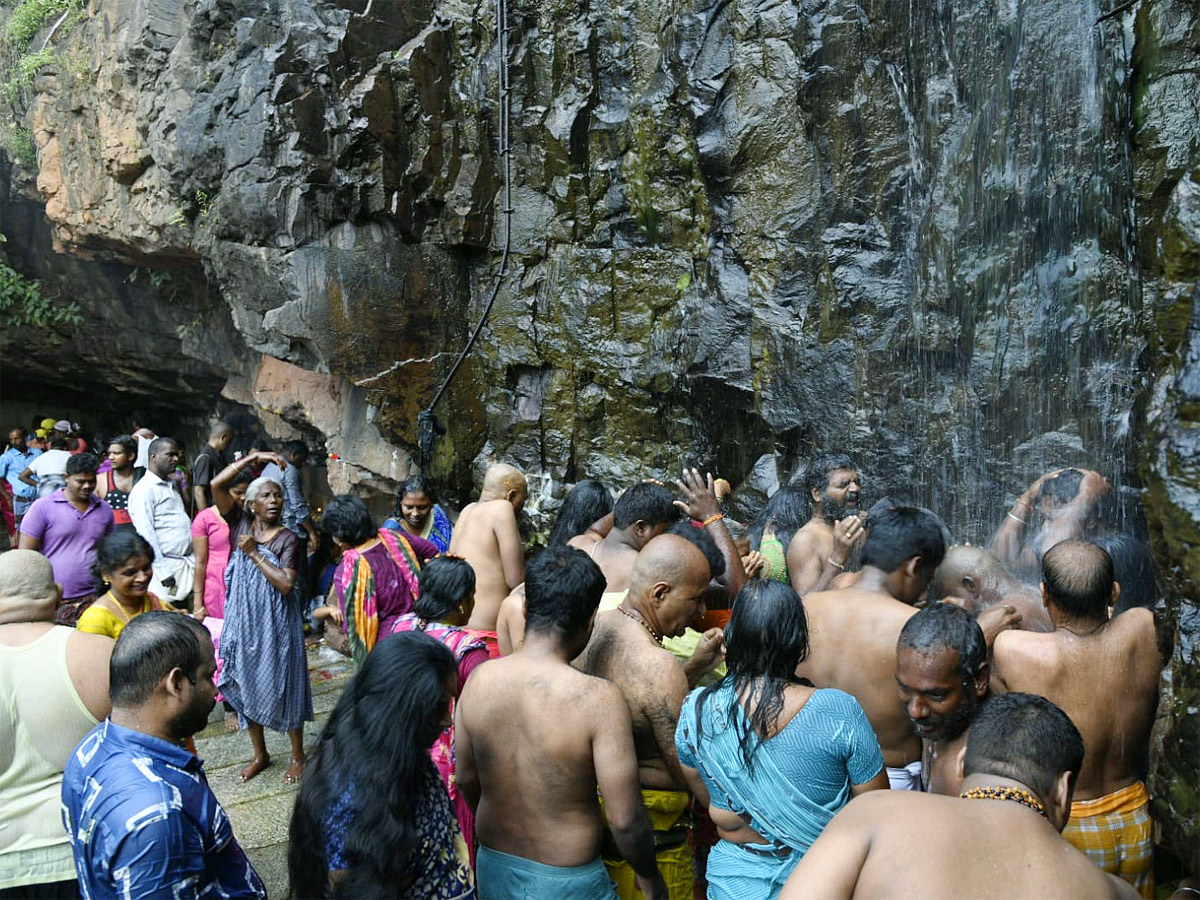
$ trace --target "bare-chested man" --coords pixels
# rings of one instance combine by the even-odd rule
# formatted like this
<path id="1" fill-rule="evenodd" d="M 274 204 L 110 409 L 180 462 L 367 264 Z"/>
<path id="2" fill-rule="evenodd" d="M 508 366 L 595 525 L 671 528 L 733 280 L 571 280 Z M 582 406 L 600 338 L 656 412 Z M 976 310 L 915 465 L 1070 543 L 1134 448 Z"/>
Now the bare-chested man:
<path id="1" fill-rule="evenodd" d="M 967 728 L 989 689 L 988 648 L 981 628 L 968 611 L 947 603 L 932 603 L 910 618 L 901 631 L 897 646 L 896 682 L 909 719 L 922 741 L 922 773 L 925 790 L 957 797 L 963 776 L 958 769 L 959 752 L 965 745 Z"/>
<path id="2" fill-rule="evenodd" d="M 476 576 L 475 606 L 466 629 L 486 641 L 491 658 L 499 657 L 496 635 L 497 617 L 502 601 L 524 578 L 524 556 L 516 515 L 522 509 L 527 493 L 527 483 L 522 473 L 505 463 L 492 466 L 486 473 L 479 500 L 463 508 L 453 531 L 449 552 L 464 558 L 471 564 Z"/>
<path id="3" fill-rule="evenodd" d="M 1041 697 L 1015 694 L 986 700 L 972 724 L 963 756 L 964 775 L 962 797 L 877 791 L 856 798 L 835 817 L 798 865 L 781 894 L 781 900 L 906 897 L 995 900 L 1015 898 L 1133 898 L 1138 895 L 1124 882 L 1101 871 L 1059 835 L 1070 813 L 1072 788 L 1084 759 L 1084 742 L 1066 714 Z"/>
<path id="4" fill-rule="evenodd" d="M 1088 538 L 1095 533 L 1102 502 L 1110 492 L 1109 482 L 1097 472 L 1075 468 L 1067 468 L 1054 471 L 1040 477 L 1017 499 L 1000 524 L 991 544 L 1003 566 L 1023 577 L 1034 577 L 1040 570 L 1041 556 L 1045 551 L 1064 540 Z"/>
<path id="5" fill-rule="evenodd" d="M 810 633 L 810 654 L 796 673 L 816 686 L 838 688 L 854 695 L 864 710 L 879 740 L 892 789 L 920 790 L 921 746 L 898 695 L 895 684 L 897 639 L 904 625 L 916 612 L 912 605 L 922 594 L 945 552 L 940 520 L 929 511 L 913 507 L 894 507 L 879 514 L 872 523 L 863 551 L 862 577 L 851 587 L 842 590 L 813 593 L 804 598 Z"/>
<path id="6" fill-rule="evenodd" d="M 633 566 L 640 550 L 653 538 L 664 533 L 680 516 L 672 491 L 655 482 L 640 482 L 629 487 L 616 502 L 613 511 L 613 528 L 603 539 L 599 540 L 590 532 L 572 539 L 569 545 L 588 553 L 601 569 L 606 579 L 606 593 L 619 602 L 618 595 L 628 590 Z"/>
<path id="7" fill-rule="evenodd" d="M 1154 897 L 1152 827 L 1146 790 L 1139 778 L 1155 713 L 1161 664 L 1152 611 L 1137 607 L 1110 619 L 1110 609 L 1120 594 L 1108 553 L 1086 541 L 1065 541 L 1049 549 L 1042 558 L 1044 604 L 1056 630 L 1046 635 L 1014 630 L 998 635 L 994 646 L 992 692 L 1019 691 L 1045 696 L 1067 713 L 1083 735 L 1087 751 L 1064 836 L 1107 871 L 1126 879 L 1145 897 Z"/>
<path id="8" fill-rule="evenodd" d="M 932 590 L 938 597 L 961 606 L 976 617 L 998 604 L 1010 605 L 1020 617 L 1019 627 L 1024 630 L 1048 633 L 1053 629 L 1038 590 L 1020 581 L 1003 567 L 994 551 L 988 549 L 966 545 L 954 545 L 948 549 L 945 557 L 935 574 Z"/>
<path id="9" fill-rule="evenodd" d="M 810 592 L 826 590 L 834 578 L 849 566 L 851 555 L 862 541 L 865 533 L 864 523 L 859 515 L 860 477 L 854 462 L 846 454 L 825 454 L 815 458 L 809 466 L 804 483 L 811 502 L 811 517 L 793 536 L 786 551 L 787 568 L 793 588 L 803 597 Z"/>
<path id="10" fill-rule="evenodd" d="M 683 538 L 669 534 L 652 539 L 638 555 L 631 574 L 629 594 L 617 609 L 598 614 L 592 638 L 577 664 L 587 673 L 607 679 L 619 688 L 631 713 L 642 795 L 655 829 L 659 868 L 665 877 L 672 900 L 693 895 L 693 872 L 685 815 L 690 798 L 674 742 L 675 728 L 689 685 L 689 673 L 676 657 L 659 646 L 664 636 L 679 636 L 704 605 L 703 597 L 710 580 L 710 567 L 701 549 Z M 718 629 L 706 633 L 688 665 L 696 667 L 692 680 L 720 662 L 723 637 Z M 628 865 L 610 851 L 605 852 L 605 862 L 622 898 L 637 897 Z"/>
<path id="11" fill-rule="evenodd" d="M 498 899 L 536 897 L 614 898 L 613 886 L 599 856 L 606 818 L 613 841 L 637 873 L 637 883 L 649 897 L 666 897 L 666 890 L 655 864 L 652 826 L 639 796 L 638 769 L 628 711 L 616 686 L 572 669 L 569 663 L 587 644 L 604 584 L 600 571 L 581 551 L 561 546 L 549 548 L 531 562 L 526 580 L 526 631 L 523 647 L 512 655 L 477 668 L 465 685 L 456 709 L 457 778 L 465 796 L 476 810 L 477 878 L 481 897 Z M 604 800 L 604 816 L 597 800 L 597 787 Z"/>

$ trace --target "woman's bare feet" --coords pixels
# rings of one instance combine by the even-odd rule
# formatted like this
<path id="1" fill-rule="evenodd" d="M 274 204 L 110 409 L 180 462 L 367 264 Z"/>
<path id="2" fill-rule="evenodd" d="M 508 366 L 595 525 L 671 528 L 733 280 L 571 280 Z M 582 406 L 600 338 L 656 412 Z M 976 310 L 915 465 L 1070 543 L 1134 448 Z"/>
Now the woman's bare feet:
<path id="1" fill-rule="evenodd" d="M 269 756 L 255 757 L 240 773 L 239 780 L 244 783 L 257 775 L 271 764 Z"/>
<path id="2" fill-rule="evenodd" d="M 234 712 L 226 712 L 224 719 L 224 726 L 227 731 L 235 731 L 239 730 L 239 722 L 237 714 Z"/>
<path id="3" fill-rule="evenodd" d="M 299 782 L 305 765 L 305 759 L 297 759 L 293 757 L 289 766 L 285 773 L 283 780 L 285 784 L 295 784 Z"/>

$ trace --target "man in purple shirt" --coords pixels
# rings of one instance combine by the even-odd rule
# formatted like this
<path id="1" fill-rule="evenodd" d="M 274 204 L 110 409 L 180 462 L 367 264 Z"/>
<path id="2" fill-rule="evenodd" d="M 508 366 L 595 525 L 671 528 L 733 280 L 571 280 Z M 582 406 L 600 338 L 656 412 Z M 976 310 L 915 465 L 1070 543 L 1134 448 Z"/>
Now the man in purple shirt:
<path id="1" fill-rule="evenodd" d="M 93 570 L 98 544 L 115 526 L 112 508 L 94 495 L 99 459 L 92 453 L 81 453 L 71 457 L 66 466 L 66 482 L 64 487 L 34 502 L 21 522 L 19 548 L 40 552 L 50 560 L 56 581 L 61 585 L 63 598 L 56 615 L 57 624 L 75 626 L 79 616 L 96 598 Z"/>

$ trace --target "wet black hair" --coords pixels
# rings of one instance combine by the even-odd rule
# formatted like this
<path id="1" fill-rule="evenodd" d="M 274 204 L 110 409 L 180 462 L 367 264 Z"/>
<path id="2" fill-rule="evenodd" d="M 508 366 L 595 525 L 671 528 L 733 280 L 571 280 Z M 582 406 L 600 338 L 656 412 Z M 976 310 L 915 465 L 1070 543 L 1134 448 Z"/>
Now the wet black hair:
<path id="1" fill-rule="evenodd" d="M 968 732 L 963 775 L 985 774 L 1014 779 L 1026 785 L 1044 801 L 1048 798 L 1058 777 L 1065 771 L 1078 775 L 1084 759 L 1084 744 L 1080 733 L 1065 713 L 1049 700 L 1035 695 L 1020 693 L 1006 693 L 986 699 L 976 713 Z"/>
<path id="2" fill-rule="evenodd" d="M 429 757 L 429 748 L 442 729 L 441 720 L 446 710 L 446 684 L 457 672 L 454 656 L 444 645 L 425 634 L 410 632 L 391 636 L 375 645 L 338 701 L 311 754 L 290 823 L 288 855 L 289 896 L 303 898 L 331 896 L 325 822 L 329 811 L 351 790 L 354 814 L 346 830 L 345 852 L 349 867 L 333 888 L 332 897 L 412 897 L 414 880 L 421 871 L 422 837 L 419 818 L 430 782 L 441 783 Z"/>
<path id="3" fill-rule="evenodd" d="M 710 580 L 720 578 L 725 574 L 726 566 L 725 558 L 718 548 L 715 541 L 705 528 L 698 528 L 689 520 L 682 520 L 677 522 L 669 528 L 667 533 L 681 537 L 693 544 L 705 555 L 710 571 Z"/>
<path id="4" fill-rule="evenodd" d="M 785 687 L 799 682 L 794 671 L 809 655 L 809 641 L 806 614 L 801 599 L 790 585 L 771 579 L 755 579 L 747 582 L 738 595 L 726 632 L 726 675 L 722 680 L 703 689 L 697 699 L 695 725 L 698 745 L 703 736 L 701 724 L 703 707 L 713 693 L 729 682 L 746 715 L 734 718 L 743 760 L 752 770 L 756 752 L 783 711 Z"/>
<path id="5" fill-rule="evenodd" d="M 751 549 L 759 551 L 763 534 L 769 526 L 783 547 L 785 555 L 795 532 L 807 522 L 810 514 L 810 499 L 806 490 L 798 486 L 784 486 L 777 489 L 770 498 L 759 515 L 749 526 L 748 533 Z"/>
<path id="6" fill-rule="evenodd" d="M 803 483 L 806 497 L 811 500 L 811 490 L 817 490 L 819 494 L 823 494 L 828 486 L 829 479 L 833 472 L 843 469 L 857 471 L 857 465 L 848 454 L 840 453 L 824 453 L 813 458 L 805 472 Z"/>
<path id="7" fill-rule="evenodd" d="M 957 655 L 957 669 L 964 687 L 969 688 L 975 683 L 981 666 L 986 662 L 988 649 L 983 632 L 973 616 L 965 610 L 953 604 L 932 601 L 908 620 L 900 633 L 898 644 L 922 653 L 932 653 L 944 648 L 953 649 Z"/>
<path id="8" fill-rule="evenodd" d="M 100 465 L 100 460 L 95 454 L 88 452 L 82 452 L 71 456 L 66 462 L 65 475 L 70 476 L 85 473 L 95 475 Z"/>
<path id="9" fill-rule="evenodd" d="M 573 486 L 564 499 L 548 539 L 548 546 L 564 545 L 571 539 L 586 532 L 588 527 L 614 510 L 613 500 L 607 488 L 597 480 L 588 479 L 579 482 Z"/>
<path id="10" fill-rule="evenodd" d="M 928 579 L 944 558 L 946 546 L 941 519 L 928 510 L 916 507 L 891 507 L 873 518 L 863 550 L 862 565 L 872 566 L 888 573 L 896 571 L 909 559 L 919 556 L 922 561 L 921 570 Z"/>
<path id="11" fill-rule="evenodd" d="M 127 708 L 147 702 L 162 679 L 173 669 L 178 668 L 194 681 L 205 658 L 203 651 L 205 639 L 211 642 L 207 629 L 191 617 L 167 611 L 150 611 L 134 617 L 126 625 L 112 650 L 109 667 L 109 694 L 112 705 Z"/>
<path id="12" fill-rule="evenodd" d="M 1113 560 L 1104 549 L 1089 541 L 1069 540 L 1054 545 L 1042 556 L 1042 581 L 1046 588 L 1049 598 L 1061 610 L 1071 616 L 1079 616 L 1093 620 L 1106 618 L 1114 581 Z"/>
<path id="13" fill-rule="evenodd" d="M 614 527 L 618 529 L 627 529 L 639 521 L 643 521 L 651 526 L 678 521 L 681 512 L 674 504 L 674 496 L 670 490 L 660 485 L 650 482 L 639 482 L 628 488 L 616 502 L 613 509 L 614 515 Z"/>
<path id="14" fill-rule="evenodd" d="M 1069 503 L 1077 496 L 1084 476 L 1083 472 L 1075 468 L 1067 468 L 1058 475 L 1043 482 L 1040 492 L 1040 496 L 1047 496 L 1060 504 Z"/>
<path id="15" fill-rule="evenodd" d="M 1112 533 L 1093 539 L 1093 543 L 1106 551 L 1112 560 L 1114 580 L 1121 585 L 1121 592 L 1113 614 L 1119 614 L 1133 608 L 1154 608 L 1161 597 L 1161 589 L 1158 582 L 1157 571 L 1149 546 L 1130 534 Z"/>
<path id="16" fill-rule="evenodd" d="M 128 434 L 122 434 L 109 438 L 103 445 L 107 452 L 107 448 L 113 445 L 118 445 L 132 458 L 136 458 L 137 446 L 137 442 L 135 438 Z"/>
<path id="17" fill-rule="evenodd" d="M 377 533 L 368 508 L 361 498 L 351 494 L 339 494 L 332 499 L 323 513 L 321 524 L 323 529 L 339 540 L 351 546 L 356 546 L 368 540 Z"/>
<path id="18" fill-rule="evenodd" d="M 409 477 L 400 485 L 395 497 L 395 501 L 393 509 L 393 516 L 398 519 L 402 516 L 401 504 L 406 494 L 424 493 L 432 505 L 436 500 L 429 479 L 420 473 Z"/>
<path id="19" fill-rule="evenodd" d="M 441 557 L 431 560 L 422 567 L 419 576 L 420 594 L 414 605 L 414 612 L 425 621 L 437 621 L 459 607 L 463 600 L 474 593 L 476 585 L 475 573 L 471 565 L 464 559 L 448 557 Z"/>
<path id="20" fill-rule="evenodd" d="M 594 561 L 585 552 L 563 545 L 548 547 L 536 556 L 526 568 L 526 632 L 548 632 L 556 630 L 566 635 L 574 636 L 581 633 L 598 607 L 606 585 L 605 577 Z"/>
<path id="21" fill-rule="evenodd" d="M 153 563 L 155 559 L 154 549 L 135 529 L 126 527 L 113 530 L 102 539 L 97 547 L 96 559 L 92 569 L 97 578 L 102 578 L 103 574 L 115 572 L 125 561 L 135 556 L 146 556 Z"/>

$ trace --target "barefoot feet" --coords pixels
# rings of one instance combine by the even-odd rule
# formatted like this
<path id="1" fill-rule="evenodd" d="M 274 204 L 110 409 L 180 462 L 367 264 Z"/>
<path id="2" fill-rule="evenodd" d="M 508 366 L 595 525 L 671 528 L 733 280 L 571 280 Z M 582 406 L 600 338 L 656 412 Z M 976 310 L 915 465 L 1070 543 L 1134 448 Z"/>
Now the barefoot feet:
<path id="1" fill-rule="evenodd" d="M 224 726 L 227 731 L 235 731 L 239 730 L 239 723 L 237 714 L 234 712 L 226 712 L 224 719 Z"/>
<path id="2" fill-rule="evenodd" d="M 245 782 L 253 778 L 270 765 L 270 760 L 269 756 L 255 757 L 240 773 L 240 781 Z"/>
<path id="3" fill-rule="evenodd" d="M 295 784 L 299 782 L 305 765 L 305 759 L 297 759 L 293 757 L 289 766 L 285 773 L 283 780 L 285 784 Z"/>

